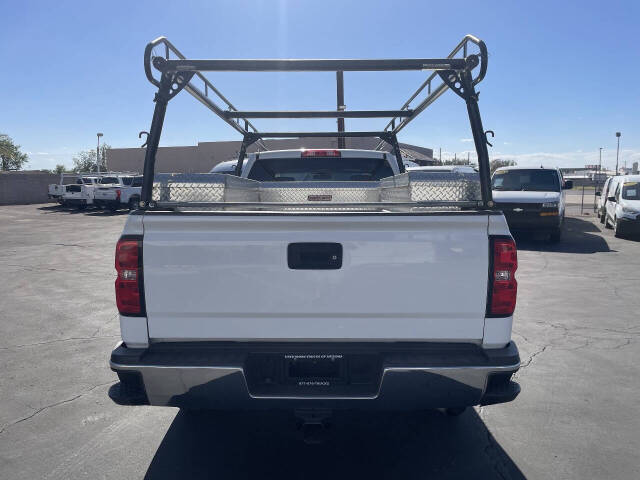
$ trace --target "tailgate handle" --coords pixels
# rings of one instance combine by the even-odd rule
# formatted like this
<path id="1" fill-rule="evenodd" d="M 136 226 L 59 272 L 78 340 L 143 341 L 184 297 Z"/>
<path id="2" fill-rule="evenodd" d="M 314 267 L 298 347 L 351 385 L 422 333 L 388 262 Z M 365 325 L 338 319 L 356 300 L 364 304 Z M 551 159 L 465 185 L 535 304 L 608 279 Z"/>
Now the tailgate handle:
<path id="1" fill-rule="evenodd" d="M 306 242 L 304 243 L 292 243 L 288 245 L 288 265 L 290 269 L 324 270 L 327 269 L 340 269 L 342 265 L 342 259 L 343 249 L 341 243 L 326 243 Z"/>

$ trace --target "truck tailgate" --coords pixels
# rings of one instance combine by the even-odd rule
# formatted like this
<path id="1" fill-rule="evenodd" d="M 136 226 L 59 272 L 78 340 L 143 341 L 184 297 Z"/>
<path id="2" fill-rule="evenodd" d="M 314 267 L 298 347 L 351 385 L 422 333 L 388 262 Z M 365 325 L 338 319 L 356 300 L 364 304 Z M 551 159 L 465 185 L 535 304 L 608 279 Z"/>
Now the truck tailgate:
<path id="1" fill-rule="evenodd" d="M 99 187 L 94 190 L 94 198 L 98 200 L 116 200 L 117 197 L 116 190 L 119 187 Z"/>
<path id="2" fill-rule="evenodd" d="M 399 215 L 385 214 L 359 215 L 159 214 L 145 214 L 143 248 L 144 284 L 149 337 L 156 340 L 369 340 L 481 342 L 483 334 L 488 274 L 487 215 L 468 212 L 455 212 L 451 214 Z M 291 243 L 341 245 L 341 264 L 318 269 L 324 260 L 314 264 L 313 255 L 302 262 L 301 269 L 291 268 Z"/>

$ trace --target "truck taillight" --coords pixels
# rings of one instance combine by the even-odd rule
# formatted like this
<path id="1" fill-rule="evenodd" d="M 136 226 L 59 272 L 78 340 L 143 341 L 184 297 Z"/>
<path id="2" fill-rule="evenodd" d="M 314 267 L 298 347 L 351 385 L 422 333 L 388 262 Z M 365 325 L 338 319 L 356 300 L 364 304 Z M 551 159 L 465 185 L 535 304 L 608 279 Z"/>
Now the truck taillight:
<path id="1" fill-rule="evenodd" d="M 301 157 L 340 157 L 342 153 L 338 150 L 314 149 L 310 150 L 303 150 L 301 153 Z"/>
<path id="2" fill-rule="evenodd" d="M 120 189 L 116 189 L 116 196 L 117 200 L 120 200 L 121 195 L 121 191 Z"/>
<path id="3" fill-rule="evenodd" d="M 516 245 L 513 239 L 509 237 L 491 237 L 491 244 L 492 266 L 490 278 L 490 284 L 487 314 L 490 316 L 509 316 L 513 314 L 516 305 L 517 287 L 517 282 L 515 278 L 515 274 L 517 267 L 517 252 Z"/>
<path id="4" fill-rule="evenodd" d="M 121 238 L 117 243 L 115 255 L 115 266 L 117 273 L 117 278 L 115 282 L 116 301 L 119 312 L 124 315 L 144 316 L 144 308 L 142 274 L 142 240 L 126 238 Z"/>

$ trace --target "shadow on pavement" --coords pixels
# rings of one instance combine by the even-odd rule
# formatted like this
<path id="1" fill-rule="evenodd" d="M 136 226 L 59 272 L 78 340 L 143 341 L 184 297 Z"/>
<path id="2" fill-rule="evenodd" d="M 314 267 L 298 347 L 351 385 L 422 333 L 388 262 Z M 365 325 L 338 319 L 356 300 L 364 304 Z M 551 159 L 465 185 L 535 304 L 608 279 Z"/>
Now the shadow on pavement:
<path id="1" fill-rule="evenodd" d="M 123 210 L 111 211 L 107 209 L 103 210 L 89 207 L 84 208 L 80 208 L 68 206 L 64 206 L 57 204 L 38 207 L 37 209 L 45 213 L 56 213 L 79 214 L 84 214 L 90 216 L 105 216 L 103 217 L 112 216 L 126 215 L 130 212 L 127 210 Z"/>
<path id="2" fill-rule="evenodd" d="M 493 478 L 524 479 L 523 474 L 490 434 L 475 410 L 470 409 L 458 418 L 451 418 L 437 411 L 395 413 L 335 412 L 326 442 L 315 445 L 304 444 L 291 412 L 243 413 L 197 413 L 180 411 L 165 435 L 147 471 L 145 479 L 196 478 L 323 478 L 442 478 L 446 479 Z"/>
<path id="3" fill-rule="evenodd" d="M 57 204 L 48 204 L 45 206 L 37 207 L 37 210 L 47 213 L 63 212 L 69 209 L 66 208 L 61 205 L 56 203 Z"/>
<path id="4" fill-rule="evenodd" d="M 85 213 L 89 216 L 107 217 L 112 216 L 128 215 L 130 211 L 126 210 L 118 210 L 112 211 L 108 209 L 101 210 L 99 209 L 93 209 L 95 210 L 90 210 Z"/>
<path id="5" fill-rule="evenodd" d="M 589 254 L 603 252 L 612 252 L 608 244 L 601 231 L 593 222 L 574 217 L 566 217 L 564 221 L 564 230 L 561 240 L 557 243 L 550 243 L 547 236 L 542 235 L 528 234 L 521 232 L 515 232 L 514 237 L 516 241 L 518 250 L 529 250 L 581 254 Z"/>
<path id="6" fill-rule="evenodd" d="M 84 209 L 75 207 L 68 206 L 64 206 L 57 204 L 53 205 L 49 205 L 41 207 L 38 207 L 38 210 L 48 214 L 55 213 L 79 214 L 83 214 L 87 212 L 87 210 L 85 207 Z"/>

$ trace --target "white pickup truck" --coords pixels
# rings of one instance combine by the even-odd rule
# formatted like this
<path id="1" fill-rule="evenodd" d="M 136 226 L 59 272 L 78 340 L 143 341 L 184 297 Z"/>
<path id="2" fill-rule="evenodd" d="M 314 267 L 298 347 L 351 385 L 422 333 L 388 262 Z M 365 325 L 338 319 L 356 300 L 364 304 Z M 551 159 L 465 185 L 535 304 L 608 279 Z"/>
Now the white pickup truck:
<path id="1" fill-rule="evenodd" d="M 110 364 L 121 382 L 109 392 L 116 403 L 224 410 L 291 408 L 309 425 L 332 409 L 413 409 L 442 408 L 454 415 L 473 405 L 511 402 L 521 391 L 511 376 L 520 367 L 519 353 L 510 336 L 516 300 L 517 250 L 502 212 L 492 207 L 488 155 L 471 72 L 480 62 L 473 54 L 458 61 L 453 55 L 462 51 L 463 43 L 446 59 L 384 61 L 310 60 L 229 60 L 213 62 L 147 58 L 162 73 L 147 148 L 140 208 L 130 213 L 115 251 L 116 301 L 120 315 L 122 340 L 112 352 Z M 397 139 L 379 131 L 378 136 L 391 144 L 393 153 L 379 150 L 313 149 L 256 152 L 245 159 L 245 147 L 260 138 L 286 135 L 246 133 L 234 174 L 154 174 L 155 157 L 166 106 L 196 69 L 236 68 L 240 71 L 303 69 L 451 69 L 442 78 L 454 90 L 453 74 L 465 88 L 457 93 L 466 100 L 479 160 L 479 171 L 408 171 L 398 159 Z M 149 55 L 166 38 L 148 44 Z M 191 87 L 185 90 L 198 98 L 203 92 Z M 442 95 L 441 87 L 428 88 L 433 95 Z M 486 50 L 481 49 L 482 63 L 486 62 Z"/>
<path id="2" fill-rule="evenodd" d="M 64 192 L 66 184 L 61 182 L 56 184 L 48 184 L 48 199 L 56 201 L 60 203 L 62 199 Z"/>
<path id="3" fill-rule="evenodd" d="M 69 185 L 65 185 L 61 198 L 61 204 L 64 206 L 73 206 L 79 209 L 83 209 L 93 204 L 94 192 L 97 185 L 100 181 L 102 177 L 96 176 L 87 177 L 85 176 L 78 180 L 76 184 Z"/>
<path id="4" fill-rule="evenodd" d="M 119 175 L 117 176 L 109 176 L 103 177 L 100 183 L 95 190 L 94 195 L 94 205 L 100 208 L 107 208 L 111 210 L 115 210 L 123 208 L 135 209 L 140 198 L 142 182 L 142 176 L 136 175 Z"/>
<path id="5" fill-rule="evenodd" d="M 62 204 L 64 200 L 64 194 L 66 193 L 68 185 L 94 185 L 99 181 L 100 177 L 94 174 L 77 174 L 61 173 L 59 183 L 48 185 L 48 198 Z"/>

